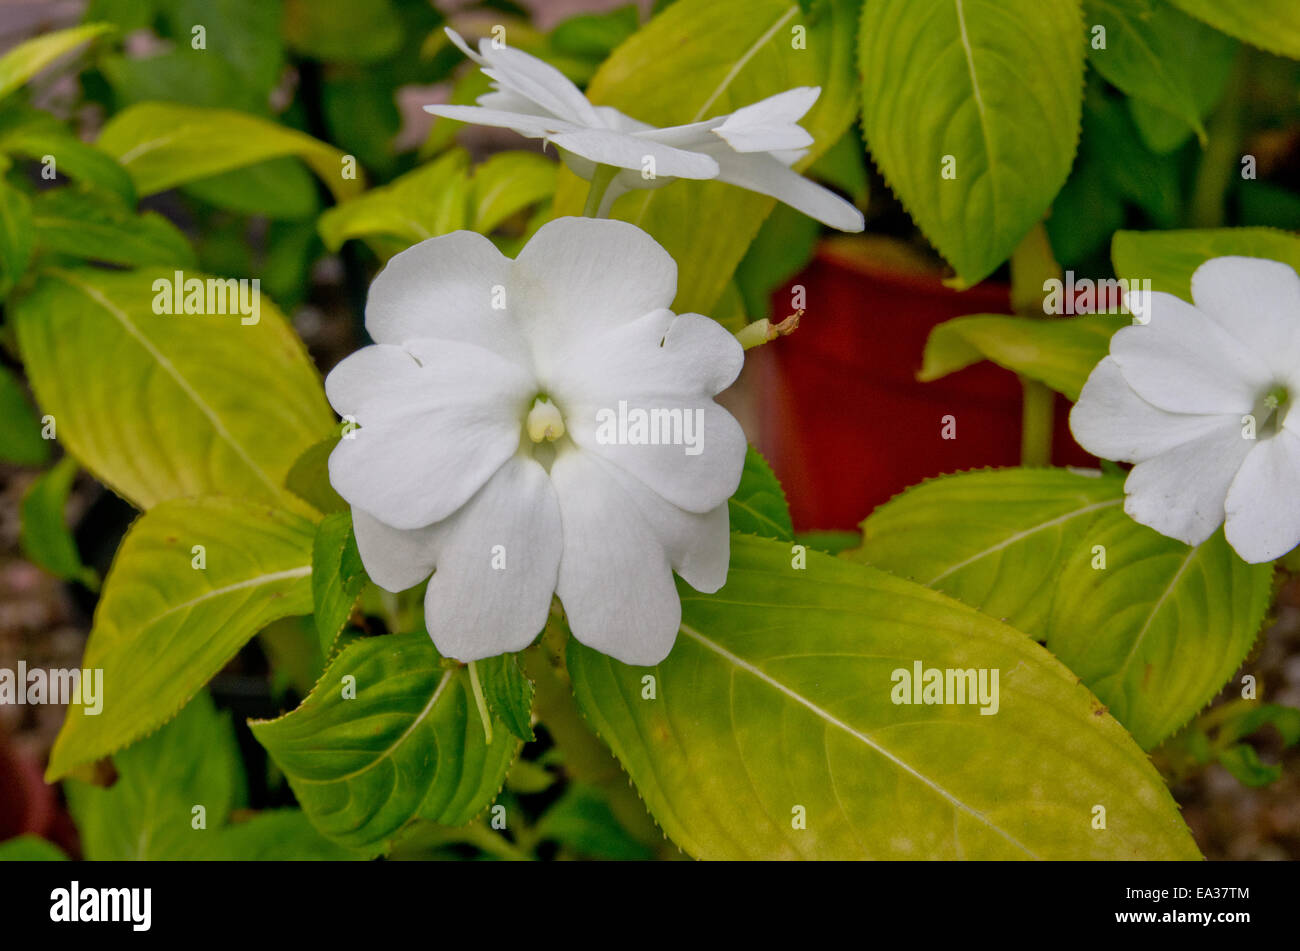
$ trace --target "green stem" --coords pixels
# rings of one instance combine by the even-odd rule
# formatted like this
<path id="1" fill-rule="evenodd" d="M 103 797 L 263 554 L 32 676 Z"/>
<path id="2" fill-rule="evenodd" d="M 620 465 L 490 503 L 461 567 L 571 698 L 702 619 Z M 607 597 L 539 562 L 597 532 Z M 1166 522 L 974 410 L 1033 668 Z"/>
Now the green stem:
<path id="1" fill-rule="evenodd" d="M 1011 275 L 1011 295 L 1013 311 L 1020 316 L 1043 319 L 1043 283 L 1049 279 L 1061 277 L 1061 269 L 1054 257 L 1044 225 L 1040 221 L 1024 238 L 1013 253 L 1010 263 Z M 1026 466 L 1050 466 L 1055 412 L 1055 393 L 1043 383 L 1020 375 L 1023 393 L 1022 404 L 1021 465 Z"/>
<path id="2" fill-rule="evenodd" d="M 1207 139 L 1197 171 L 1188 213 L 1188 225 L 1193 228 L 1217 228 L 1224 224 L 1226 212 L 1226 195 L 1241 161 L 1241 105 L 1246 82 L 1246 59 L 1250 51 L 1242 50 L 1222 100 L 1210 118 L 1207 130 Z"/>
<path id="3" fill-rule="evenodd" d="M 491 724 L 491 720 L 483 694 L 479 679 L 475 662 L 471 661 L 468 665 L 469 675 L 473 694 L 484 731 L 486 744 L 490 746 L 493 741 L 493 732 Z"/>
<path id="4" fill-rule="evenodd" d="M 583 216 L 592 218 L 605 217 L 601 212 L 601 206 L 605 195 L 619 169 L 613 166 L 600 164 L 594 169 L 583 211 Z"/>

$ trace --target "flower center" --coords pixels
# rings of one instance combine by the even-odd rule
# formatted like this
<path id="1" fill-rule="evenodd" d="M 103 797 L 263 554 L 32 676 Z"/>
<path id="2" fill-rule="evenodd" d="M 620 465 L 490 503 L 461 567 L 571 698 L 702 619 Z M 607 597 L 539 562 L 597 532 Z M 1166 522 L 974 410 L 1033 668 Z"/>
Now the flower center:
<path id="1" fill-rule="evenodd" d="M 564 436 L 566 431 L 563 418 L 557 407 L 545 396 L 540 395 L 535 399 L 527 417 L 525 427 L 529 437 L 534 443 L 553 442 Z"/>
<path id="2" fill-rule="evenodd" d="M 1253 414 L 1258 422 L 1258 427 L 1261 432 L 1267 430 L 1271 433 L 1280 430 L 1291 404 L 1289 390 L 1283 385 L 1276 385 L 1261 398 L 1255 409 Z"/>

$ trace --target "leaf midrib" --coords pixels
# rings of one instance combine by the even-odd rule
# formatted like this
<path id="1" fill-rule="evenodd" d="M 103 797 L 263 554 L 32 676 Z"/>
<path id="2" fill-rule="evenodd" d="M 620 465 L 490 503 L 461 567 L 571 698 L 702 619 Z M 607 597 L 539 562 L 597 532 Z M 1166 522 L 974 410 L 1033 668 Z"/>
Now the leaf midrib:
<path id="1" fill-rule="evenodd" d="M 955 809 L 963 811 L 985 825 L 1034 859 L 1041 858 L 978 810 L 959 799 L 936 782 L 866 735 L 847 724 L 782 682 L 729 651 L 686 623 L 682 623 L 679 631 L 718 655 L 735 667 L 748 673 L 802 706 L 827 723 L 848 734 L 942 797 Z"/>

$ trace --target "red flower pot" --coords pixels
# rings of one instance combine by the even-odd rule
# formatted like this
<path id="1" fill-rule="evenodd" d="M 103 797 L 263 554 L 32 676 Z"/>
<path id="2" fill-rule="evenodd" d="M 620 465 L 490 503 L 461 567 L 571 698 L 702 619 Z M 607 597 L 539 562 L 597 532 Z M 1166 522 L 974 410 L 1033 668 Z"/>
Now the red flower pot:
<path id="1" fill-rule="evenodd" d="M 961 293 L 944 287 L 939 272 L 901 244 L 875 236 L 828 240 L 807 269 L 773 297 L 775 316 L 789 314 L 793 284 L 806 288 L 806 313 L 797 332 L 747 354 L 758 392 L 758 444 L 786 489 L 796 530 L 853 529 L 876 507 L 907 487 L 931 476 L 973 468 L 1019 464 L 1021 387 L 1014 374 L 985 361 L 933 382 L 916 381 L 931 328 L 953 317 L 976 313 L 1010 313 L 1009 288 L 988 282 Z M 1068 431 L 1068 402 L 1057 398 L 1053 461 L 1060 465 L 1095 465 L 1095 460 L 1075 444 Z M 946 415 L 955 419 L 955 438 L 942 438 Z"/>

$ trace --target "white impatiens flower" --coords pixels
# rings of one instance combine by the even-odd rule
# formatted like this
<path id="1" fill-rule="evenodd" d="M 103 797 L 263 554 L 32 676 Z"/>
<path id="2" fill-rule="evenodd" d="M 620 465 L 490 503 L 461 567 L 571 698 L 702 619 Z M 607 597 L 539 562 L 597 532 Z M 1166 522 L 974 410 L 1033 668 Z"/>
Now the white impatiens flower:
<path id="1" fill-rule="evenodd" d="M 819 97 L 819 87 L 794 88 L 725 115 L 682 126 L 656 128 L 610 107 L 593 105 L 558 69 L 526 53 L 481 39 L 479 52 L 474 52 L 456 31 L 446 29 L 452 40 L 493 82 L 494 91 L 479 97 L 477 106 L 429 105 L 425 111 L 460 121 L 512 129 L 522 135 L 554 143 L 567 166 L 589 181 L 601 165 L 617 170 L 598 210 L 604 216 L 615 198 L 631 189 L 660 187 L 676 179 L 715 179 L 770 196 L 828 225 L 849 232 L 863 231 L 864 217 L 855 206 L 790 169 L 814 140 L 798 123 Z"/>
<path id="2" fill-rule="evenodd" d="M 725 582 L 729 555 L 727 500 L 738 487 L 747 444 L 737 421 L 711 399 L 735 380 L 744 359 L 737 339 L 709 317 L 669 311 L 676 292 L 677 265 L 662 247 L 640 229 L 620 221 L 562 217 L 542 226 L 514 260 L 504 257 L 486 237 L 465 231 L 428 239 L 393 257 L 369 289 L 365 326 L 376 342 L 347 357 L 327 376 L 326 392 L 336 412 L 358 424 L 329 456 L 330 483 L 351 506 L 359 553 L 372 580 L 389 591 L 405 590 L 432 574 L 425 598 L 425 622 L 440 653 L 466 662 L 526 647 L 544 627 L 553 593 L 559 596 L 575 638 L 628 664 L 651 665 L 664 660 L 674 641 L 682 613 L 672 571 L 698 590 L 713 593 Z"/>
<path id="3" fill-rule="evenodd" d="M 1137 521 L 1190 545 L 1201 544 L 1223 523 L 1229 544 L 1248 562 L 1259 563 L 1278 558 L 1300 544 L 1300 413 L 1293 408 L 1300 397 L 1300 275 L 1283 263 L 1255 258 L 1223 257 L 1207 261 L 1195 271 L 1191 284 L 1194 306 L 1168 293 L 1149 293 L 1149 322 L 1122 328 L 1112 338 L 1109 355 L 1093 370 L 1071 415 L 1071 428 L 1080 445 L 1102 458 L 1136 463 L 1125 483 L 1127 513 Z"/>

